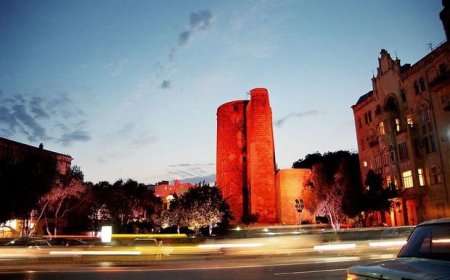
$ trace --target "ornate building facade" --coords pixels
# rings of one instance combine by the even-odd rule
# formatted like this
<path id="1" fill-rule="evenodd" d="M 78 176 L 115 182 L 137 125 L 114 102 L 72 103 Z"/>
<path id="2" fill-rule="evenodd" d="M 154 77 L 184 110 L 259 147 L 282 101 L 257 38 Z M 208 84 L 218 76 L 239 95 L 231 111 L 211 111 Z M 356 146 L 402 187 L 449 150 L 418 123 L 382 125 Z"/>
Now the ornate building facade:
<path id="1" fill-rule="evenodd" d="M 355 123 L 361 172 L 364 180 L 369 168 L 382 175 L 385 186 L 395 186 L 399 194 L 393 201 L 390 213 L 381 213 L 377 219 L 390 225 L 414 225 L 428 219 L 450 216 L 450 44 L 446 41 L 434 49 L 415 64 L 401 64 L 398 58 L 393 59 L 387 50 L 381 50 L 377 72 L 372 79 L 373 90 L 360 97 L 356 104 L 352 106 Z M 444 10 L 440 13 L 446 32 L 450 31 L 448 23 L 450 23 L 448 10 L 450 1 L 443 0 Z"/>

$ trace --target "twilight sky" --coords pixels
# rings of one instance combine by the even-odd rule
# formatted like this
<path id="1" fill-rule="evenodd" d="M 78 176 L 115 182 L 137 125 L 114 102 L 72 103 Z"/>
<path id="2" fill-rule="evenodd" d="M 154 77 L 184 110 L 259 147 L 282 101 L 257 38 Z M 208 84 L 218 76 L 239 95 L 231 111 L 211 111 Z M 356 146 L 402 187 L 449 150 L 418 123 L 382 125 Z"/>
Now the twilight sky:
<path id="1" fill-rule="evenodd" d="M 276 156 L 278 168 L 290 168 L 292 163 L 310 153 L 343 150 L 357 151 L 352 107 L 360 96 L 371 90 L 371 78 L 377 67 L 380 50 L 384 48 L 403 63 L 415 63 L 430 51 L 429 43 L 435 46 L 444 41 L 445 35 L 438 15 L 442 8 L 441 0 L 341 0 L 226 1 L 142 0 L 121 1 L 113 0 L 24 1 L 2 0 L 0 4 L 0 137 L 36 146 L 43 142 L 45 149 L 71 155 L 74 159 L 73 164 L 81 167 L 87 181 L 97 182 L 131 178 L 143 183 L 208 176 L 215 174 L 216 134 L 216 110 L 220 105 L 229 101 L 245 99 L 247 92 L 256 87 L 268 88 L 273 115 Z"/>

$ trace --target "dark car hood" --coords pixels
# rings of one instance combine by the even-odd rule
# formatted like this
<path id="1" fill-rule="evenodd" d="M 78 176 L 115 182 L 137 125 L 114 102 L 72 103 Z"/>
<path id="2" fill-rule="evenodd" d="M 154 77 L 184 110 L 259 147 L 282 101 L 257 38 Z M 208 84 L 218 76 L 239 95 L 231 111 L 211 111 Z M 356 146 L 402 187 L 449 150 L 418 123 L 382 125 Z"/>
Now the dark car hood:
<path id="1" fill-rule="evenodd" d="M 405 280 L 410 279 L 419 279 L 423 280 L 428 279 L 450 279 L 450 262 L 444 261 L 415 258 L 396 258 L 398 259 L 373 263 L 365 265 L 357 266 L 350 268 L 349 272 L 354 274 L 368 276 L 377 279 L 401 279 Z"/>

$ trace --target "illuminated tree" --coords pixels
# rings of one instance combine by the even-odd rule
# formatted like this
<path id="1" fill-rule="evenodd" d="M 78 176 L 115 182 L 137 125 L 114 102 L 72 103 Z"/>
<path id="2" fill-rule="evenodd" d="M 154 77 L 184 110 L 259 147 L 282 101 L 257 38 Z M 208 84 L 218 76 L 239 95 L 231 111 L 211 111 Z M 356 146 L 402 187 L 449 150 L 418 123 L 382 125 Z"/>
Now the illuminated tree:
<path id="1" fill-rule="evenodd" d="M 165 210 L 161 213 L 161 218 L 160 223 L 162 228 L 165 228 L 175 226 L 177 229 L 177 233 L 180 234 L 181 228 L 189 226 L 189 222 L 188 215 L 190 215 L 189 210 L 185 208 L 183 198 L 174 193 L 172 201 L 171 200 L 169 209 Z"/>
<path id="2" fill-rule="evenodd" d="M 202 183 L 197 186 L 190 188 L 184 195 L 178 196 L 173 196 L 176 198 L 171 201 L 169 210 L 165 211 L 162 221 L 166 226 L 176 226 L 179 233 L 181 228 L 186 227 L 198 234 L 202 228 L 208 228 L 208 233 L 212 235 L 212 229 L 220 224 L 223 226 L 228 225 L 230 219 L 232 218 L 229 206 L 223 198 L 219 188 L 215 187 L 210 187 L 208 184 Z"/>
<path id="3" fill-rule="evenodd" d="M 359 169 L 359 162 L 357 154 L 344 151 L 330 152 L 323 155 L 317 153 L 309 155 L 293 164 L 295 168 L 310 168 L 312 172 L 310 180 L 304 187 L 302 194 L 306 209 L 315 214 L 321 216 L 326 216 L 334 229 L 338 229 L 343 221 L 348 217 L 353 217 L 357 215 L 361 212 L 362 188 Z"/>
<path id="4" fill-rule="evenodd" d="M 319 202 L 316 206 L 316 213 L 320 216 L 326 216 L 333 228 L 333 229 L 338 230 L 342 222 L 345 220 L 346 216 L 342 208 L 343 197 L 345 185 L 343 173 L 340 170 L 336 172 L 332 178 L 327 178 L 326 169 L 324 164 L 317 164 L 313 166 L 311 177 L 311 182 L 316 197 L 315 200 Z"/>
<path id="5" fill-rule="evenodd" d="M 49 227 L 48 218 L 53 218 L 54 226 L 53 234 L 57 236 L 58 226 L 60 219 L 65 217 L 67 213 L 79 206 L 82 201 L 81 198 L 86 190 L 86 186 L 83 181 L 83 174 L 77 165 L 70 169 L 67 175 L 60 175 L 56 182 L 50 191 L 40 198 L 41 209 L 40 214 L 37 220 L 44 216 L 46 223 L 47 232 L 50 236 L 52 234 Z"/>

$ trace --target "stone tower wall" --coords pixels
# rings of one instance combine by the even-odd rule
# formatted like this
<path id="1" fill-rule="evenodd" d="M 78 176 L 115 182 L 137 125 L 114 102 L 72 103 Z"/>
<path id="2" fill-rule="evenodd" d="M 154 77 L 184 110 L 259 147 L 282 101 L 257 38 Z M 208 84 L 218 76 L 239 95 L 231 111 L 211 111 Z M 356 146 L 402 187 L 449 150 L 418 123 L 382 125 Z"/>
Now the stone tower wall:
<path id="1" fill-rule="evenodd" d="M 248 101 L 240 100 L 242 101 L 234 101 L 226 103 L 219 107 L 217 111 L 217 144 L 216 167 L 216 184 L 221 190 L 224 198 L 226 198 L 236 222 L 241 220 L 244 212 L 244 208 L 247 204 L 248 198 L 247 191 L 244 189 L 246 186 L 246 130 L 245 111 Z"/>
<path id="2" fill-rule="evenodd" d="M 300 224 L 300 220 L 307 221 L 312 221 L 313 219 L 312 215 L 304 208 L 300 214 L 295 207 L 295 199 L 301 199 L 305 200 L 302 193 L 306 182 L 308 181 L 311 173 L 311 169 L 283 169 L 277 171 L 276 178 L 277 208 L 278 222 L 284 225 Z"/>
<path id="3" fill-rule="evenodd" d="M 264 88 L 257 88 L 250 91 L 251 99 L 247 106 L 246 113 L 247 135 L 248 170 L 247 178 L 249 187 L 250 185 L 249 194 L 250 198 L 249 207 L 250 213 L 258 215 L 258 223 L 277 223 L 276 206 L 275 177 L 275 159 L 271 108 L 270 108 L 268 91 Z"/>

